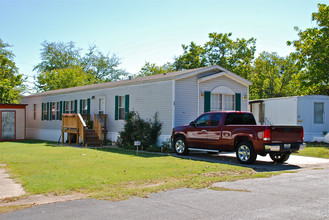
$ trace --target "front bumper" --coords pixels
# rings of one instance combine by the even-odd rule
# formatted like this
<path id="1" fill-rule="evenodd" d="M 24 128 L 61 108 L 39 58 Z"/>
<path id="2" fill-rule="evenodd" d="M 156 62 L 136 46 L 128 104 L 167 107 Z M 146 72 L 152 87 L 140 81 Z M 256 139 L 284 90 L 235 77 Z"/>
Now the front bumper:
<path id="1" fill-rule="evenodd" d="M 264 147 L 266 152 L 296 152 L 305 149 L 306 145 L 305 143 L 291 143 L 287 144 L 265 144 Z"/>

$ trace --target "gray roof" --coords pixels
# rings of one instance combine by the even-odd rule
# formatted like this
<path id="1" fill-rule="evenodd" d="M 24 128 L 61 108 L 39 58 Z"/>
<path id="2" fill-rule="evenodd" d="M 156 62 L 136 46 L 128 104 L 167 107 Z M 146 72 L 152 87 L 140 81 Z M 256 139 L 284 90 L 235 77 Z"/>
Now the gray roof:
<path id="1" fill-rule="evenodd" d="M 216 70 L 220 72 L 225 72 L 233 76 L 237 79 L 251 86 L 251 82 L 217 65 L 214 66 L 204 67 L 193 69 L 185 70 L 154 75 L 123 80 L 103 83 L 90 85 L 81 86 L 68 88 L 48 91 L 31 95 L 25 96 L 24 98 L 53 95 L 61 94 L 65 94 L 75 92 L 101 89 L 119 87 L 134 84 L 140 84 L 153 82 L 162 81 L 181 78 L 186 77 L 200 73 L 210 71 Z"/>

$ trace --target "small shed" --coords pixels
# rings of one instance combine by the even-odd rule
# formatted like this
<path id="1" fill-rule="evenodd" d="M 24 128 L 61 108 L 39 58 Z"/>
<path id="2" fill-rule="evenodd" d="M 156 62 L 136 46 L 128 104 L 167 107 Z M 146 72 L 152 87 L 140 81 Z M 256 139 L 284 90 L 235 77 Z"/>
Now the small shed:
<path id="1" fill-rule="evenodd" d="M 26 138 L 26 108 L 27 104 L 0 104 L 0 141 L 4 141 L 23 140 Z"/>

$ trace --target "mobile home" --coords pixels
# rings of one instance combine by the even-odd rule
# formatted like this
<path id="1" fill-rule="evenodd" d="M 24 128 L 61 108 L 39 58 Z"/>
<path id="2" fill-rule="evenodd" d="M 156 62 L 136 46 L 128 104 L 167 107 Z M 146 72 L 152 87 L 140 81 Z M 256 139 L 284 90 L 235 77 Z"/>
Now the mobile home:
<path id="1" fill-rule="evenodd" d="M 107 139 L 115 141 L 123 127 L 125 120 L 125 114 L 130 111 L 138 112 L 142 118 L 150 118 L 158 111 L 159 119 L 163 124 L 159 142 L 169 139 L 174 126 L 185 124 L 194 119 L 200 114 L 206 111 L 223 110 L 238 110 L 247 111 L 248 107 L 249 81 L 219 66 L 211 66 L 200 68 L 149 76 L 99 84 L 49 91 L 26 96 L 22 98 L 22 103 L 27 104 L 27 138 L 57 141 L 61 137 L 62 114 L 67 113 L 79 113 L 83 115 L 90 115 L 91 121 L 96 114 L 106 114 Z"/>

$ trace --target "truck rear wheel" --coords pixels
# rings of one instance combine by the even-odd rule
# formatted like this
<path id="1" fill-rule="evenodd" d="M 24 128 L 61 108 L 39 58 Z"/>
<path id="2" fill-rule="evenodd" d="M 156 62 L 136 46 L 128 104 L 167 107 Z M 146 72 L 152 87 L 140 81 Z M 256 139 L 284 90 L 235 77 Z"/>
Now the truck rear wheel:
<path id="1" fill-rule="evenodd" d="M 186 144 L 185 139 L 183 137 L 179 137 L 174 140 L 174 149 L 176 153 L 176 154 L 181 155 L 186 155 L 188 152 L 188 148 Z"/>
<path id="2" fill-rule="evenodd" d="M 257 155 L 253 147 L 252 143 L 244 141 L 239 143 L 237 148 L 236 149 L 236 153 L 237 159 L 240 163 L 245 164 L 252 164 L 256 161 Z"/>
<path id="3" fill-rule="evenodd" d="M 290 154 L 286 153 L 270 153 L 270 157 L 273 161 L 278 163 L 282 163 L 288 160 L 290 156 Z"/>

